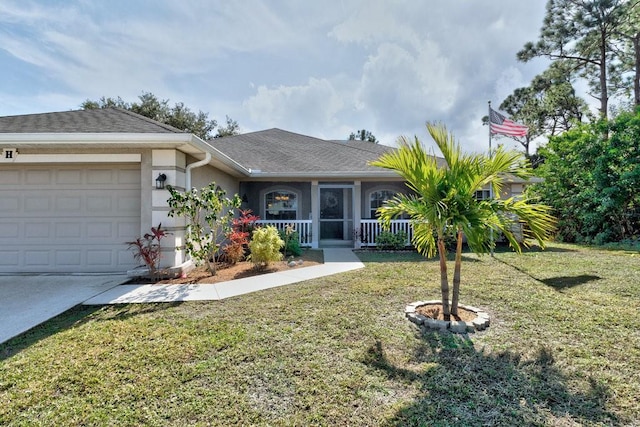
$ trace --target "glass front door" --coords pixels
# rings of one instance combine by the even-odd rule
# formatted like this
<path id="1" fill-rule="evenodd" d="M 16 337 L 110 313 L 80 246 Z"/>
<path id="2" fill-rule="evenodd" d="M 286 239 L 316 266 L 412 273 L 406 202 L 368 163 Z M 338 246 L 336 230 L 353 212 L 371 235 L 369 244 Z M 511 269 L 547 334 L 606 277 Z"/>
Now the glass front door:
<path id="1" fill-rule="evenodd" d="M 353 237 L 353 188 L 349 187 L 330 187 L 326 188 L 320 188 L 320 240 L 347 241 L 351 241 Z"/>

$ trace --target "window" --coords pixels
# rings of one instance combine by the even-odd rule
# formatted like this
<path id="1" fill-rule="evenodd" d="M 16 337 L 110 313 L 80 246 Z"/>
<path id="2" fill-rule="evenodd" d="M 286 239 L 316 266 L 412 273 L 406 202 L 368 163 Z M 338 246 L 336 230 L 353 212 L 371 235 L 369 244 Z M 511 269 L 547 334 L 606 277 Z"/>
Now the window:
<path id="1" fill-rule="evenodd" d="M 292 192 L 284 190 L 279 190 L 275 191 L 271 191 L 265 195 L 265 220 L 297 220 L 297 215 L 298 203 L 296 194 Z"/>
<path id="2" fill-rule="evenodd" d="M 480 190 L 476 191 L 474 196 L 476 200 L 480 201 L 483 200 L 487 200 L 491 199 L 491 194 L 490 190 Z"/>
<path id="3" fill-rule="evenodd" d="M 384 202 L 392 198 L 396 195 L 396 191 L 388 190 L 380 190 L 370 193 L 370 218 L 378 218 L 377 209 L 382 206 L 383 206 Z"/>

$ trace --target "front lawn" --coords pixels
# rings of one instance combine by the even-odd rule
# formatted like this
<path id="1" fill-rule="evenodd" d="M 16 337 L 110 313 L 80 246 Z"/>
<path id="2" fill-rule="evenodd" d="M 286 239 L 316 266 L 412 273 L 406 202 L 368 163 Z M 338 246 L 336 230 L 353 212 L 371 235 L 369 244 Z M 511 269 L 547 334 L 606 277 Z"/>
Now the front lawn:
<path id="1" fill-rule="evenodd" d="M 404 306 L 413 301 L 439 298 L 438 262 L 409 254 L 361 253 L 366 269 L 323 278 L 217 302 L 78 307 L 0 346 L 0 425 L 219 425 L 483 426 L 488 425 L 637 425 L 640 415 L 640 253 L 598 250 L 555 244 L 547 252 L 531 251 L 521 256 L 501 251 L 493 258 L 464 254 L 461 303 L 486 309 L 493 318 L 489 330 L 464 337 L 421 331 L 404 318 Z"/>

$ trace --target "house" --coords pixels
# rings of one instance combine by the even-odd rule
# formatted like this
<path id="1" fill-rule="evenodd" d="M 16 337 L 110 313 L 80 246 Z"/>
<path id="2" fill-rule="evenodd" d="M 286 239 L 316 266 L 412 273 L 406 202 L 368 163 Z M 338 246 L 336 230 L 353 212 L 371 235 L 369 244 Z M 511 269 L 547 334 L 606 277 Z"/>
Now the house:
<path id="1" fill-rule="evenodd" d="M 229 194 L 242 195 L 244 209 L 252 209 L 263 221 L 281 228 L 294 223 L 303 245 L 311 247 L 373 245 L 378 228 L 374 210 L 393 194 L 407 190 L 403 181 L 394 172 L 371 166 L 367 163 L 393 148 L 360 141 L 330 141 L 274 129 L 204 141 L 193 135 L 128 111 L 119 109 L 98 109 L 0 117 L 0 273 L 87 272 L 123 272 L 137 265 L 125 242 L 133 240 L 161 223 L 171 234 L 163 240 L 163 266 L 176 266 L 186 261 L 182 248 L 185 229 L 184 219 L 167 217 L 169 193 L 163 185 L 171 185 L 179 189 L 203 187 L 213 181 Z M 525 183 L 514 181 L 507 190 L 509 194 L 521 192 Z M 397 226 L 407 230 L 408 222 L 398 221 Z"/>

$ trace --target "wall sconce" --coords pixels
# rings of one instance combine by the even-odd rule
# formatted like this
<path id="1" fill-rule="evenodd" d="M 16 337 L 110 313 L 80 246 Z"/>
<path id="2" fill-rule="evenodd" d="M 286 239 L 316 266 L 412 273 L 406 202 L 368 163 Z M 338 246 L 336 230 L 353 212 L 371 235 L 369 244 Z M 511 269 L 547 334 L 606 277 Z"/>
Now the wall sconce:
<path id="1" fill-rule="evenodd" d="M 244 203 L 248 203 L 248 198 L 246 193 L 244 193 L 241 200 Z"/>
<path id="2" fill-rule="evenodd" d="M 156 179 L 155 181 L 156 185 L 156 189 L 164 189 L 165 187 L 165 182 L 167 178 L 166 174 L 160 173 Z"/>

